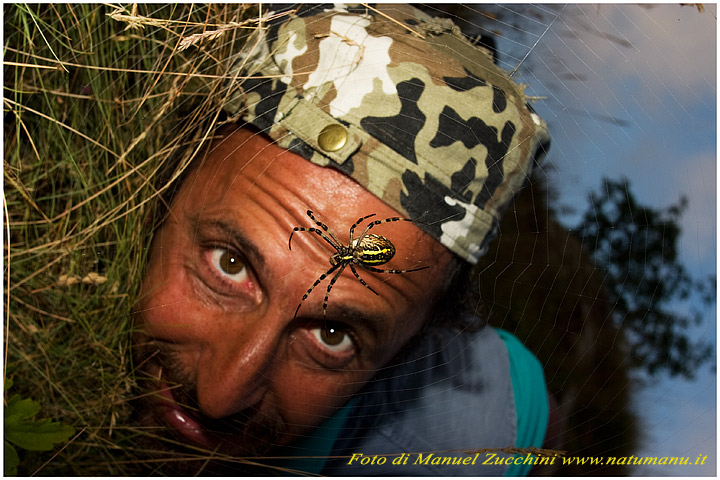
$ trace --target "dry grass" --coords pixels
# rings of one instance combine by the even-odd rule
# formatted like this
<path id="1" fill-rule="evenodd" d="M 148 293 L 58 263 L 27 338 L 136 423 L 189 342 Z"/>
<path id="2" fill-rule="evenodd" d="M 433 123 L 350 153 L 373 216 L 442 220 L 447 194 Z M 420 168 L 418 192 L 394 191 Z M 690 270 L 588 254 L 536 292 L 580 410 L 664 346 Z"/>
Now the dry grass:
<path id="1" fill-rule="evenodd" d="M 32 398 L 42 404 L 42 416 L 74 426 L 78 435 L 52 452 L 21 452 L 20 475 L 137 475 L 152 472 L 156 465 L 195 459 L 201 468 L 212 452 L 193 451 L 175 455 L 141 446 L 139 440 L 156 436 L 131 424 L 129 402 L 136 393 L 131 351 L 131 310 L 136 297 L 160 194 L 171 186 L 208 143 L 222 120 L 222 106 L 240 81 L 230 70 L 248 34 L 270 19 L 260 6 L 235 5 L 155 4 L 128 7 L 91 4 L 21 4 L 4 6 L 4 75 L 5 327 L 4 373 L 15 380 L 10 393 Z"/>
<path id="2" fill-rule="evenodd" d="M 14 378 L 13 392 L 42 403 L 42 415 L 74 426 L 79 435 L 58 452 L 21 452 L 20 474 L 63 475 L 124 475 L 136 473 L 137 462 L 144 454 L 135 447 L 140 432 L 130 426 L 128 404 L 135 381 L 131 365 L 130 314 L 138 289 L 156 200 L 161 188 L 158 175 L 168 170 L 175 180 L 209 140 L 220 119 L 220 107 L 230 91 L 228 60 L 241 49 L 243 36 L 258 26 L 258 9 L 240 5 L 209 7 L 189 4 L 133 6 L 130 10 L 112 5 L 5 5 L 4 119 L 5 241 L 5 375 Z"/>

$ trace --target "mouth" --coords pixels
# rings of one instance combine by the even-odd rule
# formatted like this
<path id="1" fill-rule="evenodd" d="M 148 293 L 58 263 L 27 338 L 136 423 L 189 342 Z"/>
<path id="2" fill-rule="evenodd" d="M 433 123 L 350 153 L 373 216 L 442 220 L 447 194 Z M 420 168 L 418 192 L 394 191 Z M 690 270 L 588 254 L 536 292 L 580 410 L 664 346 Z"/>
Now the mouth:
<path id="1" fill-rule="evenodd" d="M 256 462 L 246 463 L 248 458 L 267 455 L 271 447 L 261 441 L 250 442 L 245 428 L 233 419 L 204 419 L 202 413 L 191 406 L 185 406 L 193 403 L 181 385 L 176 384 L 157 372 L 152 382 L 146 385 L 153 393 L 139 401 L 136 419 L 142 426 L 161 429 L 166 433 L 141 438 L 151 457 L 159 455 L 162 459 L 161 464 L 153 464 L 153 473 L 161 472 L 165 475 L 189 477 L 201 474 L 199 473 L 228 476 L 267 475 L 264 466 Z"/>
<path id="2" fill-rule="evenodd" d="M 213 451 L 217 454 L 235 457 L 244 456 L 263 456 L 287 441 L 283 433 L 286 429 L 286 425 L 279 415 L 263 413 L 253 410 L 239 412 L 231 416 L 218 419 L 207 418 L 200 411 L 190 410 L 185 405 L 194 405 L 194 395 L 178 384 L 169 380 L 161 373 L 154 380 L 156 395 L 152 401 L 155 419 L 175 434 L 177 438 L 185 443 Z"/>
<path id="3" fill-rule="evenodd" d="M 135 353 L 138 370 L 143 378 L 139 388 L 150 394 L 138 400 L 136 407 L 138 421 L 143 425 L 164 427 L 188 447 L 194 446 L 213 451 L 215 455 L 235 457 L 254 457 L 266 455 L 279 447 L 292 441 L 297 435 L 291 432 L 282 414 L 271 403 L 268 408 L 252 407 L 221 418 L 213 418 L 205 416 L 197 400 L 195 380 L 192 374 L 182 368 L 183 356 L 174 346 L 138 337 Z"/>
<path id="4" fill-rule="evenodd" d="M 147 393 L 142 395 L 136 405 L 139 420 L 142 424 L 149 425 L 164 426 L 175 433 L 190 445 L 213 449 L 219 442 L 216 436 L 212 435 L 204 426 L 202 421 L 188 411 L 183 405 L 190 405 L 188 395 L 184 394 L 185 386 L 192 384 L 191 379 L 180 371 L 168 378 L 168 374 L 173 372 L 165 366 L 178 363 L 177 359 L 166 349 L 161 348 L 156 342 L 150 341 L 143 336 L 136 336 L 135 341 L 136 349 L 134 353 L 140 377 L 140 389 Z"/>
<path id="5" fill-rule="evenodd" d="M 161 381 L 159 393 L 161 398 L 160 410 L 163 419 L 165 423 L 191 443 L 202 447 L 213 448 L 217 446 L 219 440 L 205 430 L 201 424 L 191 415 L 184 408 L 179 405 L 172 392 L 172 387 Z"/>

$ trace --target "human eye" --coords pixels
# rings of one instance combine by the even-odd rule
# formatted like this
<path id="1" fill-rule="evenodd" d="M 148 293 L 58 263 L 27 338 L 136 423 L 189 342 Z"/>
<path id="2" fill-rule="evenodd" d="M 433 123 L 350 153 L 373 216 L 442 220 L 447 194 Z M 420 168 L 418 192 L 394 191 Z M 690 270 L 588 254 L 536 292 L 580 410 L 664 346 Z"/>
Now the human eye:
<path id="1" fill-rule="evenodd" d="M 221 295 L 246 299 L 248 295 L 256 300 L 259 294 L 253 271 L 245 256 L 240 253 L 235 247 L 218 243 L 209 245 L 203 248 L 203 260 L 200 277 L 205 285 L 214 292 Z"/>
<path id="2" fill-rule="evenodd" d="M 227 248 L 214 248 L 209 251 L 210 262 L 217 274 L 234 283 L 242 283 L 248 280 L 249 275 L 247 266 L 243 258 L 238 254 Z"/>
<path id="3" fill-rule="evenodd" d="M 326 349 L 334 353 L 339 353 L 354 349 L 354 342 L 351 335 L 341 327 L 333 325 L 328 325 L 326 326 L 322 326 L 311 329 L 311 332 L 317 341 Z"/>
<path id="4" fill-rule="evenodd" d="M 321 356 L 318 360 L 328 368 L 339 368 L 345 365 L 355 358 L 358 352 L 358 346 L 354 335 L 350 328 L 343 324 L 332 322 L 323 322 L 313 326 L 309 326 L 308 331 L 315 345 L 315 350 L 319 352 Z"/>

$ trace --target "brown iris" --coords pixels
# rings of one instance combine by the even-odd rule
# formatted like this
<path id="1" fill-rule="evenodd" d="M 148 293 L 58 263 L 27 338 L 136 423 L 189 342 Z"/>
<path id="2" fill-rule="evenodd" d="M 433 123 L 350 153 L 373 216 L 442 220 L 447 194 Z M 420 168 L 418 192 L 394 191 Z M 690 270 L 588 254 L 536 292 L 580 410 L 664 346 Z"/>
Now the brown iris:
<path id="1" fill-rule="evenodd" d="M 222 270 L 226 273 L 230 275 L 234 275 L 241 272 L 244 267 L 244 263 L 237 257 L 230 252 L 226 250 L 222 255 L 219 260 L 219 265 Z"/>
<path id="2" fill-rule="evenodd" d="M 328 345 L 333 346 L 341 344 L 345 337 L 345 334 L 333 327 L 327 327 L 321 329 L 321 338 L 324 343 Z"/>

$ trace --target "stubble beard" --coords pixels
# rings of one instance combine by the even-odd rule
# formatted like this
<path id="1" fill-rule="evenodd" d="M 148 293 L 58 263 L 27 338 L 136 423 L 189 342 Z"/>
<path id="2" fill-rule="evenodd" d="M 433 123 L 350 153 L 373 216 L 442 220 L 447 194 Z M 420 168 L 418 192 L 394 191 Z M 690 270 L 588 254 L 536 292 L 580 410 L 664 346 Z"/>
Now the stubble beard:
<path id="1" fill-rule="evenodd" d="M 198 474 L 198 467 L 203 468 L 203 473 L 208 473 L 208 469 L 223 472 L 235 470 L 248 471 L 245 458 L 255 463 L 254 458 L 268 456 L 281 445 L 287 431 L 287 425 L 277 410 L 265 412 L 252 408 L 218 419 L 207 417 L 198 408 L 196 383 L 190 374 L 184 371 L 177 350 L 171 345 L 161 345 L 153 340 L 135 345 L 136 364 L 140 366 L 137 373 L 141 392 L 133 403 L 135 423 L 148 433 L 141 441 L 147 451 L 169 459 L 163 467 L 173 474 Z M 169 426 L 164 412 L 168 394 L 160 392 L 169 387 L 175 405 L 200 425 L 205 435 L 213 441 L 214 447 L 195 445 L 180 432 Z M 192 456 L 197 456 L 197 460 L 192 460 Z"/>

